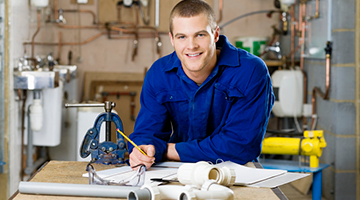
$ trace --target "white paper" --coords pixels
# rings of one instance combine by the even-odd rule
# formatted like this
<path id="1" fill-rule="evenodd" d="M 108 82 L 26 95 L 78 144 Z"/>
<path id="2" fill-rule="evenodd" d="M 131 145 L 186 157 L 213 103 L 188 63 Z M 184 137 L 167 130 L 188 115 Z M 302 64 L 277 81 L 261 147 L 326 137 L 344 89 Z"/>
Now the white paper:
<path id="1" fill-rule="evenodd" d="M 235 185 L 240 185 L 252 187 L 258 187 L 273 188 L 296 180 L 308 176 L 308 174 L 294 173 L 287 172 L 286 170 L 264 169 L 248 167 L 234 163 L 230 161 L 227 161 L 214 165 L 220 168 L 225 166 L 235 171 L 236 175 Z M 155 184 L 149 179 L 156 178 L 160 178 L 168 180 L 177 180 L 177 171 L 179 166 L 185 163 L 177 162 L 163 162 L 157 164 L 149 169 L 145 173 L 145 184 Z M 118 182 L 127 178 L 137 172 L 133 171 L 130 166 L 125 166 L 101 171 L 96 172 L 101 178 Z M 82 177 L 88 177 L 88 173 L 84 173 Z M 157 183 L 160 184 L 161 182 Z"/>
<path id="2" fill-rule="evenodd" d="M 256 183 L 267 179 L 287 173 L 287 171 L 285 170 L 262 169 L 258 168 L 254 168 L 248 167 L 234 163 L 230 161 L 226 161 L 215 165 L 220 168 L 225 166 L 231 169 L 234 169 L 236 176 L 235 184 L 233 185 L 248 185 Z"/>
<path id="3" fill-rule="evenodd" d="M 271 178 L 254 184 L 247 185 L 245 186 L 253 187 L 257 187 L 274 188 L 291 182 L 305 177 L 311 175 L 309 174 L 301 173 L 297 173 L 287 172 L 287 173 L 277 176 Z"/>

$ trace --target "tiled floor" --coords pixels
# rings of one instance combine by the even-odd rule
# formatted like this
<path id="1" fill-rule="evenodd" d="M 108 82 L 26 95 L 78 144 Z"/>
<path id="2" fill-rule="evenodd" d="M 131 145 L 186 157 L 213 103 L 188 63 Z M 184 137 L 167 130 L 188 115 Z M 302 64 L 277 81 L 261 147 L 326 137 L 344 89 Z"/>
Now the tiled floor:
<path id="1" fill-rule="evenodd" d="M 303 194 L 296 189 L 290 184 L 286 184 L 282 186 L 280 186 L 280 188 L 281 190 L 289 200 L 312 200 L 311 190 L 307 195 L 305 195 Z M 323 196 L 322 199 L 322 200 L 326 200 Z"/>

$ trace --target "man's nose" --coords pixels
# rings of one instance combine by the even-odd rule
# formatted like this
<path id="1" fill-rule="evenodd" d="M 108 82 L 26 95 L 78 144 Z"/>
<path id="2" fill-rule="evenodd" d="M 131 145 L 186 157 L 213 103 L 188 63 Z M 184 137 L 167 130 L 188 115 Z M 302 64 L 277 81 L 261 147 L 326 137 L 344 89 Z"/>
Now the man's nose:
<path id="1" fill-rule="evenodd" d="M 188 43 L 188 48 L 190 49 L 194 49 L 198 47 L 198 42 L 197 44 L 196 38 L 189 38 Z"/>

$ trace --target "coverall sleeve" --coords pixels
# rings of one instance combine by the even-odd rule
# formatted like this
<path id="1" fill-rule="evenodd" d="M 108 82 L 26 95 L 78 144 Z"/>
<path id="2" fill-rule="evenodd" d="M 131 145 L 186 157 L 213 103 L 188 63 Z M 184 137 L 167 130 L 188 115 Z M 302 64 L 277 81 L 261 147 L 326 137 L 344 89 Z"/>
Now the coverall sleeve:
<path id="1" fill-rule="evenodd" d="M 144 82 L 140 98 L 141 107 L 138 116 L 136 120 L 135 125 L 134 131 L 129 137 L 135 144 L 140 145 L 147 145 L 151 144 L 155 146 L 155 162 L 161 161 L 163 156 L 167 150 L 167 142 L 169 139 L 172 132 L 171 125 L 169 117 L 167 110 L 165 106 L 160 104 L 156 100 L 156 93 L 155 93 L 149 76 L 146 76 Z M 134 146 L 128 142 L 128 148 L 130 154 Z M 152 73 L 150 70 L 148 73 Z"/>
<path id="2" fill-rule="evenodd" d="M 219 126 L 210 136 L 202 140 L 194 140 L 187 142 L 183 142 L 177 143 L 175 147 L 179 155 L 182 162 L 196 162 L 201 160 L 215 162 L 219 159 L 226 161 L 232 161 L 240 164 L 244 164 L 255 159 L 260 155 L 262 142 L 266 129 L 271 109 L 274 102 L 274 96 L 272 90 L 271 80 L 265 65 L 265 69 L 264 67 L 254 71 L 250 80 L 248 86 L 244 92 L 242 97 L 232 97 L 232 101 L 230 101 L 227 110 L 228 114 L 226 119 L 224 120 L 224 124 Z"/>

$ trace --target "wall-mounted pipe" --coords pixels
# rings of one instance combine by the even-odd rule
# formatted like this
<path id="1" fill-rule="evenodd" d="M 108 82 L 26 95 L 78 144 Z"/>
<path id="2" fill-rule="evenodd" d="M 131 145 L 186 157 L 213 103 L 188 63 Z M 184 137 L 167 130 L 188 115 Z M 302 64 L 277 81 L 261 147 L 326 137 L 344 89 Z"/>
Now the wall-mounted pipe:
<path id="1" fill-rule="evenodd" d="M 326 45 L 325 51 L 326 53 L 326 72 L 325 93 L 322 92 L 320 88 L 316 87 L 315 86 L 312 92 L 312 111 L 313 119 L 312 117 L 311 127 L 314 128 L 315 124 L 315 119 L 314 119 L 316 111 L 316 93 L 318 93 L 322 99 L 327 100 L 329 97 L 330 79 L 331 60 L 331 56 L 332 50 L 331 43 L 329 40 Z"/>
<path id="2" fill-rule="evenodd" d="M 34 55 L 35 42 L 35 38 L 39 31 L 40 31 L 41 23 L 41 11 L 38 7 L 37 12 L 37 29 L 33 35 L 32 37 L 31 44 L 32 44 L 31 49 L 31 58 L 35 58 Z"/>
<path id="3" fill-rule="evenodd" d="M 319 17 L 319 0 L 316 0 L 316 7 L 315 14 L 312 16 L 308 16 L 304 19 L 309 20 L 320 18 Z"/>
<path id="4" fill-rule="evenodd" d="M 219 9 L 219 17 L 217 21 L 216 20 L 217 24 L 221 22 L 223 14 L 223 0 L 218 0 L 219 2 L 218 1 L 219 5 L 218 3 Z"/>
<path id="5" fill-rule="evenodd" d="M 80 10 L 70 9 L 63 9 L 63 12 L 76 13 L 88 13 L 92 15 L 93 20 L 93 24 L 97 24 L 96 18 L 96 14 L 92 11 L 90 10 L 86 10 L 78 9 Z"/>

